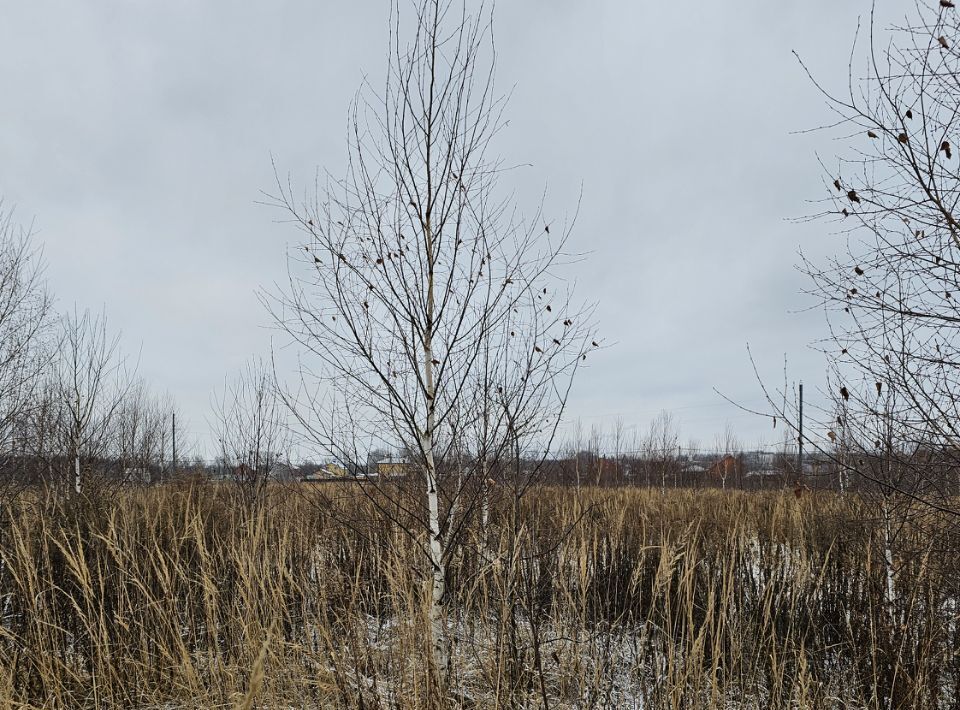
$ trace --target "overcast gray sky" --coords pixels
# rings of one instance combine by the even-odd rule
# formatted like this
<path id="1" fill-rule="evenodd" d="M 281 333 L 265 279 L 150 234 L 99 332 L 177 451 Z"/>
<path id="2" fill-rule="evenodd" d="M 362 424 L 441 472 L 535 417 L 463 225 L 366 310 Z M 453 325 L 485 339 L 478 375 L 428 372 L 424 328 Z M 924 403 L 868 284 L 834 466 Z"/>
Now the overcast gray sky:
<path id="1" fill-rule="evenodd" d="M 715 387 L 750 406 L 760 402 L 746 347 L 749 343 L 766 377 L 782 382 L 783 361 L 812 388 L 823 380 L 823 361 L 810 345 L 826 333 L 822 312 L 801 313 L 803 278 L 794 270 L 798 248 L 821 254 L 830 247 L 829 224 L 793 224 L 823 192 L 817 151 L 828 161 L 838 146 L 823 134 L 790 135 L 828 120 L 827 109 L 791 54 L 795 48 L 827 84 L 842 88 L 857 18 L 869 11 L 869 0 L 691 2 L 618 0 L 501 0 L 497 8 L 498 84 L 513 91 L 507 132 L 498 145 L 507 161 L 532 165 L 509 175 L 530 212 L 545 185 L 550 216 L 568 214 L 584 190 L 574 243 L 591 257 L 577 269 L 579 293 L 598 302 L 601 332 L 610 345 L 578 379 L 568 413 L 588 427 L 621 419 L 642 430 L 661 408 L 674 411 L 684 435 L 709 444 L 729 420 L 745 441 L 776 439 L 767 422 L 743 415 L 713 394 Z M 254 290 L 283 278 L 287 248 L 299 235 L 257 200 L 272 184 L 271 156 L 303 186 L 318 167 L 339 175 L 344 164 L 347 107 L 365 74 L 376 84 L 384 77 L 388 0 L 337 2 L 314 0 L 32 0 L 2 3 L 0 22 L 0 194 L 22 223 L 33 219 L 46 254 L 49 281 L 61 308 L 104 308 L 129 353 L 141 351 L 140 372 L 158 392 L 169 391 L 179 402 L 196 439 L 205 439 L 211 392 L 253 354 L 267 354 L 274 334 Z"/>

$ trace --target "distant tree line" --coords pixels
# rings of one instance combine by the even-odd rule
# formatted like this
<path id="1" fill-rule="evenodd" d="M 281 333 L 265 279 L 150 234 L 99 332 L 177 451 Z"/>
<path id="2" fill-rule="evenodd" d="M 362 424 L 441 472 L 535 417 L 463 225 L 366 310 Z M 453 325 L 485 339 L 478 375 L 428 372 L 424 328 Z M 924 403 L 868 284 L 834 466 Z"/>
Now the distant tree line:
<path id="1" fill-rule="evenodd" d="M 110 332 L 105 314 L 74 309 L 58 314 L 45 280 L 42 252 L 33 244 L 30 231 L 17 224 L 9 211 L 0 211 L 0 494 L 8 503 L 25 484 L 38 483 L 79 494 L 92 484 L 123 481 L 154 482 L 169 474 L 173 451 L 175 406 L 169 397 L 156 395 L 136 373 L 136 365 L 121 353 L 118 336 Z"/>

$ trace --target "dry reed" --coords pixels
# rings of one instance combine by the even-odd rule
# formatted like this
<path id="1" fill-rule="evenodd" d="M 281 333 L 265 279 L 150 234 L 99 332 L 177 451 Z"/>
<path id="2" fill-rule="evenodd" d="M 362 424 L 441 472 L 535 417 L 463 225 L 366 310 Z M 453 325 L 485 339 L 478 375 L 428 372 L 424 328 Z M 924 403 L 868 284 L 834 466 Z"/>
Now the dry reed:
<path id="1" fill-rule="evenodd" d="M 897 610 L 884 603 L 884 572 L 869 508 L 851 496 L 705 491 L 540 488 L 523 500 L 516 527 L 510 510 L 493 511 L 502 524 L 483 533 L 474 528 L 451 566 L 451 666 L 443 699 L 431 691 L 416 543 L 385 521 L 362 529 L 342 524 L 343 517 L 376 519 L 371 503 L 348 493 L 331 502 L 311 489 L 274 488 L 257 507 L 242 506 L 229 488 L 212 485 L 174 485 L 66 501 L 38 494 L 6 509 L 0 522 L 0 705 L 7 707 L 79 708 L 307 707 L 368 708 L 476 707 L 641 708 L 954 708 L 960 697 L 957 561 L 945 553 L 957 545 L 950 525 L 923 517 L 909 523 L 898 540 Z"/>

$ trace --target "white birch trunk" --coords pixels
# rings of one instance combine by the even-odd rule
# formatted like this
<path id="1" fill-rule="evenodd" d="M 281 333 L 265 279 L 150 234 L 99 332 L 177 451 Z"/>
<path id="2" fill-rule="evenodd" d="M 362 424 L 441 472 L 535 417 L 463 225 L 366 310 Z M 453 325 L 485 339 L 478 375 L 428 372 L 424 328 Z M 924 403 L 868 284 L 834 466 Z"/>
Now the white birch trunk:
<path id="1" fill-rule="evenodd" d="M 883 539 L 885 578 L 886 582 L 885 589 L 885 601 L 891 623 L 896 623 L 895 614 L 896 595 L 893 547 L 893 541 L 889 503 L 884 499 L 881 509 L 883 520 Z"/>
<path id="2" fill-rule="evenodd" d="M 74 444 L 74 489 L 76 494 L 80 495 L 82 490 L 81 475 L 80 448 L 79 439 L 75 437 Z"/>
<path id="3" fill-rule="evenodd" d="M 445 565 L 443 559 L 443 548 L 439 520 L 439 499 L 435 467 L 433 466 L 432 446 L 427 456 L 427 484 L 429 541 L 427 553 L 432 570 L 432 580 L 430 602 L 430 617 L 433 657 L 438 672 L 443 673 L 447 666 L 447 656 L 445 648 L 445 633 L 443 615 L 445 588 Z"/>
<path id="4" fill-rule="evenodd" d="M 431 266 L 427 279 L 426 313 L 427 321 L 423 343 L 424 365 L 424 383 L 426 392 L 427 418 L 426 427 L 420 439 L 425 460 L 425 472 L 428 513 L 428 533 L 427 556 L 432 572 L 432 581 L 430 599 L 430 614 L 431 642 L 434 666 L 441 679 L 448 665 L 445 642 L 444 615 L 445 580 L 446 574 L 440 525 L 439 488 L 434 454 L 436 385 L 434 371 L 432 339 L 434 323 L 435 300 L 433 271 Z M 426 254 L 433 255 L 432 229 L 428 215 L 424 226 Z"/>

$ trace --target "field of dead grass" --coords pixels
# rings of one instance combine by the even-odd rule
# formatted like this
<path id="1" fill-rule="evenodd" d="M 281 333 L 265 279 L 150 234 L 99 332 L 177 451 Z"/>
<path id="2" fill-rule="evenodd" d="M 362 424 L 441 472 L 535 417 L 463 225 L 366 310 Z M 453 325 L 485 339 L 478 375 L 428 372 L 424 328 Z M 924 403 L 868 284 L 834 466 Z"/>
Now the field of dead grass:
<path id="1" fill-rule="evenodd" d="M 375 516 L 370 503 L 344 489 L 333 501 L 309 488 L 274 488 L 257 509 L 243 507 L 227 486 L 185 484 L 123 491 L 69 501 L 36 494 L 3 509 L 0 521 L 0 706 L 42 708 L 206 708 L 219 707 L 422 708 L 430 706 L 492 708 L 953 708 L 960 700 L 957 538 L 947 522 L 917 518 L 897 537 L 895 604 L 884 598 L 885 573 L 869 506 L 849 496 L 716 491 L 539 488 L 524 498 L 516 525 L 511 510 L 495 508 L 490 530 L 471 529 L 451 565 L 447 624 L 452 662 L 440 697 L 429 674 L 418 543 L 387 522 L 361 527 L 343 523 Z"/>

